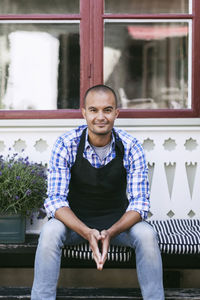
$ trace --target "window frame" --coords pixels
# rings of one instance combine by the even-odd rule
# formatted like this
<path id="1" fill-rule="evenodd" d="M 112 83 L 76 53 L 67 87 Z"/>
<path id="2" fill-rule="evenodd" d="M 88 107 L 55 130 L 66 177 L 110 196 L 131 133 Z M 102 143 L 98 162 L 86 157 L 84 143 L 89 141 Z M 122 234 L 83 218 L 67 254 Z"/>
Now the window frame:
<path id="1" fill-rule="evenodd" d="M 198 36 L 198 28 L 200 28 L 200 0 L 192 0 L 192 13 L 184 14 L 118 14 L 104 13 L 104 0 L 80 0 L 80 14 L 62 14 L 14 15 L 0 15 L 0 20 L 12 20 L 16 21 L 23 20 L 69 20 L 80 21 L 80 103 L 80 109 L 37 110 L 0 110 L 0 119 L 71 119 L 82 118 L 81 109 L 83 105 L 83 97 L 86 90 L 93 85 L 103 83 L 103 57 L 104 35 L 104 21 L 107 19 L 117 20 L 137 19 L 155 19 L 159 20 L 166 19 L 170 20 L 185 19 L 192 20 L 192 71 L 191 78 L 192 82 L 191 86 L 192 88 L 191 95 L 192 99 L 191 104 L 191 109 L 157 109 L 153 110 L 139 109 L 120 109 L 120 113 L 119 118 L 194 118 L 200 116 L 200 96 L 198 90 L 200 83 L 200 59 L 197 58 L 200 53 L 200 39 Z"/>
<path id="2" fill-rule="evenodd" d="M 68 20 L 73 21 L 80 21 L 80 51 L 81 55 L 80 64 L 80 108 L 82 105 L 81 99 L 83 99 L 84 91 L 91 86 L 91 74 L 89 73 L 90 67 L 89 59 L 90 55 L 90 45 L 88 42 L 90 39 L 90 19 L 89 15 L 91 15 L 90 11 L 91 9 L 90 0 L 80 0 L 80 14 L 18 14 L 0 15 L 0 21 L 22 21 L 26 20 L 31 21 L 64 21 Z M 69 118 L 67 119 L 82 118 L 81 109 L 69 109 L 47 110 L 0 110 L 0 119 L 62 119 Z M 87 76 L 84 75 L 87 74 Z"/>
<path id="3" fill-rule="evenodd" d="M 181 20 L 185 19 L 192 20 L 192 59 L 191 90 L 192 88 L 191 95 L 191 109 L 157 109 L 153 110 L 139 109 L 135 110 L 131 109 L 120 109 L 120 117 L 123 118 L 194 118 L 200 116 L 200 95 L 198 95 L 198 87 L 200 84 L 200 63 L 198 59 L 198 56 L 200 52 L 200 40 L 198 36 L 198 29 L 200 25 L 200 1 L 196 0 L 192 0 L 192 13 L 184 14 L 109 14 L 103 14 L 103 20 L 110 19 L 116 20 L 119 19 L 138 19 L 145 20 L 151 19 L 160 20 L 164 19 L 171 20 Z"/>

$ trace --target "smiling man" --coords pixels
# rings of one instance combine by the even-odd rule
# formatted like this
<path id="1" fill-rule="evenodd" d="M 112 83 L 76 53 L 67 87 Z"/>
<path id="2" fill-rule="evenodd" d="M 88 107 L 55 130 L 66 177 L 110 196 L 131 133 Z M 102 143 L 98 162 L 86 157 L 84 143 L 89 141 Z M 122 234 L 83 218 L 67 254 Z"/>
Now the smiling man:
<path id="1" fill-rule="evenodd" d="M 111 132 L 113 128 L 114 122 L 120 112 L 117 108 L 116 98 L 112 92 L 105 92 L 107 88 L 99 88 L 99 92 L 95 92 L 95 89 L 92 89 L 87 92 L 85 99 L 85 106 L 82 110 L 83 115 L 87 122 L 89 139 L 92 139 L 91 144 L 94 145 L 97 141 L 101 147 L 108 144 L 111 139 Z"/>
<path id="2" fill-rule="evenodd" d="M 107 257 L 108 248 L 110 244 L 129 246 L 135 249 L 138 278 L 144 300 L 164 300 L 162 277 L 162 264 L 156 236 L 151 226 L 145 221 L 149 208 L 149 188 L 147 173 L 147 167 L 143 150 L 141 144 L 133 137 L 123 130 L 114 127 L 114 122 L 119 113 L 116 95 L 112 89 L 104 85 L 98 85 L 91 88 L 86 92 L 82 112 L 87 124 L 86 126 L 81 126 L 66 133 L 57 139 L 53 149 L 49 167 L 48 196 L 45 202 L 45 208 L 50 219 L 44 226 L 41 233 L 35 259 L 35 273 L 31 300 L 55 300 L 57 283 L 60 269 L 61 249 L 64 244 L 78 244 L 84 242 L 89 242 L 98 270 L 102 270 Z M 98 247 L 101 243 L 101 251 Z"/>

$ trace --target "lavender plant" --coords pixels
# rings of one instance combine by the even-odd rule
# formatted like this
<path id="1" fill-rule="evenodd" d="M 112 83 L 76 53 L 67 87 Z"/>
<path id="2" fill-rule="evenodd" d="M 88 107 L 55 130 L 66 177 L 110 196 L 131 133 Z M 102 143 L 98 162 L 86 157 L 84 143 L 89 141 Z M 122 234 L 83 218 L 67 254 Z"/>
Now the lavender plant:
<path id="1" fill-rule="evenodd" d="M 24 158 L 17 155 L 19 154 L 14 154 L 6 157 L 0 156 L 0 214 L 15 214 L 26 215 L 30 216 L 32 212 L 38 210 L 43 206 L 44 200 L 46 197 L 47 183 L 46 166 L 40 163 L 30 162 L 28 157 Z"/>

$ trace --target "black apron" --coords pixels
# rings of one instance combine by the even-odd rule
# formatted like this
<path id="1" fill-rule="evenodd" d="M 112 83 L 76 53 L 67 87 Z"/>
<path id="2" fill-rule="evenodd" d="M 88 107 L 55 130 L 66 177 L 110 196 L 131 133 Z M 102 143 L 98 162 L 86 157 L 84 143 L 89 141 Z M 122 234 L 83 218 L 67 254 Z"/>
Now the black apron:
<path id="1" fill-rule="evenodd" d="M 113 159 L 105 166 L 98 168 L 93 167 L 88 160 L 83 157 L 83 153 L 85 145 L 86 128 L 82 133 L 75 162 L 71 169 L 71 177 L 69 187 L 68 199 L 70 207 L 77 217 L 84 222 L 88 227 L 100 230 L 107 229 L 115 223 L 125 212 L 128 205 L 128 200 L 126 194 L 127 181 L 126 176 L 126 171 L 123 165 L 124 148 L 122 142 L 117 140 L 116 137 L 115 131 L 113 130 L 115 138 L 115 145 L 116 157 Z"/>

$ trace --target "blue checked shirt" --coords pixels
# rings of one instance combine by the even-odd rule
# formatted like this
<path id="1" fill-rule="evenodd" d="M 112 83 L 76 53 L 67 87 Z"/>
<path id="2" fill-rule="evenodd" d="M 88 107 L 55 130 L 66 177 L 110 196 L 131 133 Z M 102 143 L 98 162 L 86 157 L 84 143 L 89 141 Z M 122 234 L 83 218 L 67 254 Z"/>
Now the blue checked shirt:
<path id="1" fill-rule="evenodd" d="M 45 201 L 44 205 L 48 216 L 50 217 L 54 217 L 56 210 L 62 207 L 69 207 L 68 199 L 67 198 L 70 179 L 71 175 L 70 171 L 75 161 L 78 146 L 82 132 L 86 126 L 84 125 L 67 132 L 58 138 L 53 148 L 49 165 L 48 184 L 48 197 Z M 117 138 L 121 140 L 124 146 L 124 156 L 123 163 L 127 173 L 127 194 L 129 202 L 127 209 L 127 211 L 133 210 L 139 212 L 142 218 L 146 219 L 150 207 L 149 198 L 149 192 L 148 171 L 144 153 L 142 146 L 136 139 L 126 132 L 120 129 L 114 128 L 117 134 Z M 105 159 L 101 161 L 88 141 L 88 136 L 86 133 L 86 138 L 85 147 L 83 155 L 91 164 L 93 167 L 98 168 L 108 164 L 115 156 L 115 140 L 113 134 L 109 153 Z"/>

